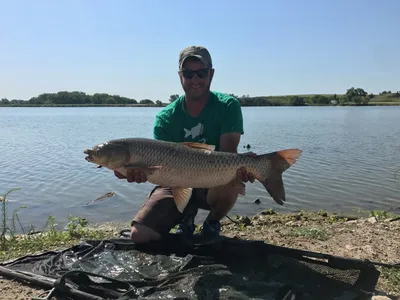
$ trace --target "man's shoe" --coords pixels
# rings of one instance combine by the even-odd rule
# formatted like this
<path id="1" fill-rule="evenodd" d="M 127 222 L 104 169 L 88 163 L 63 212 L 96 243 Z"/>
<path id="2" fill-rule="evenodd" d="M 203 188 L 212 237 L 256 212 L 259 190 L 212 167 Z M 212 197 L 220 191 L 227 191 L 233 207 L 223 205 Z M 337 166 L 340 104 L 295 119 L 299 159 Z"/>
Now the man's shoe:
<path id="1" fill-rule="evenodd" d="M 189 238 L 193 235 L 195 228 L 195 227 L 194 223 L 190 224 L 191 223 L 183 223 L 179 224 L 177 229 L 175 233 L 185 237 Z"/>
<path id="2" fill-rule="evenodd" d="M 200 244 L 209 244 L 220 241 L 221 239 L 220 233 L 221 229 L 221 225 L 219 221 L 211 220 L 213 221 L 207 220 L 203 223 L 203 224 L 200 236 L 197 242 Z"/>
<path id="3" fill-rule="evenodd" d="M 176 234 L 180 235 L 184 240 L 189 240 L 191 239 L 196 228 L 195 224 L 194 223 L 195 215 L 196 215 L 194 211 L 192 214 L 188 214 L 182 221 L 178 226 L 177 231 L 176 229 Z"/>

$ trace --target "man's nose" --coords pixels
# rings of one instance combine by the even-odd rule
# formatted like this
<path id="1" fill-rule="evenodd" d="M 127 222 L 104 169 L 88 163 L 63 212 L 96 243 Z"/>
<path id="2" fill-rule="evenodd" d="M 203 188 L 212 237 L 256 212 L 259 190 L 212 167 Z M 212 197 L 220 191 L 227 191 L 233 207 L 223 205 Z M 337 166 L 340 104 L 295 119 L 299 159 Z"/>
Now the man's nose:
<path id="1" fill-rule="evenodd" d="M 195 73 L 192 78 L 192 81 L 195 82 L 202 80 L 200 79 L 202 78 L 198 77 L 197 73 Z"/>

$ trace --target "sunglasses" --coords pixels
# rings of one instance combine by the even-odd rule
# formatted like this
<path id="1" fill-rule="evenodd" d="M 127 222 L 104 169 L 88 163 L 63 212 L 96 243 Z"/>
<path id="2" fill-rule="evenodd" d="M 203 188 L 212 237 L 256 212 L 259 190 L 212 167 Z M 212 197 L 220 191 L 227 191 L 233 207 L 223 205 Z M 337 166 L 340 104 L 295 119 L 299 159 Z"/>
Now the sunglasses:
<path id="1" fill-rule="evenodd" d="M 210 69 L 208 68 L 202 68 L 204 69 L 194 70 L 196 71 L 190 70 L 185 69 L 180 71 L 185 79 L 192 79 L 195 73 L 200 78 L 206 78 L 208 75 Z"/>

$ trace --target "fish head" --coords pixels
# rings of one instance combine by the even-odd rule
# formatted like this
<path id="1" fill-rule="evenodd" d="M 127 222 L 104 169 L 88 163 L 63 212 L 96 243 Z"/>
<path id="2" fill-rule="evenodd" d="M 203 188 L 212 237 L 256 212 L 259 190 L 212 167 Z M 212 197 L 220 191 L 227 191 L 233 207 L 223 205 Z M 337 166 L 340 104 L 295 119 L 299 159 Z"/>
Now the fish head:
<path id="1" fill-rule="evenodd" d="M 84 158 L 89 162 L 105 167 L 109 169 L 114 170 L 128 163 L 130 156 L 129 150 L 122 144 L 114 143 L 110 142 L 106 142 L 101 144 L 96 145 L 90 149 L 85 149 L 83 152 L 88 155 Z"/>

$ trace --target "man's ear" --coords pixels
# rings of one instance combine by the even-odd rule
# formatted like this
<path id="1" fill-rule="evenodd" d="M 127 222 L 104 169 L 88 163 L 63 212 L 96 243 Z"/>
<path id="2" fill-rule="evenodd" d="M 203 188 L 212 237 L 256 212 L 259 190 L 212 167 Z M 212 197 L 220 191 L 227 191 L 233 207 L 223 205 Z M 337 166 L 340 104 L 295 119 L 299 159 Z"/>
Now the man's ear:
<path id="1" fill-rule="evenodd" d="M 181 84 L 183 84 L 183 76 L 178 70 L 178 76 L 180 80 Z"/>
<path id="2" fill-rule="evenodd" d="M 213 78 L 215 69 L 214 71 L 213 67 L 211 70 L 210 68 L 210 84 Z"/>

